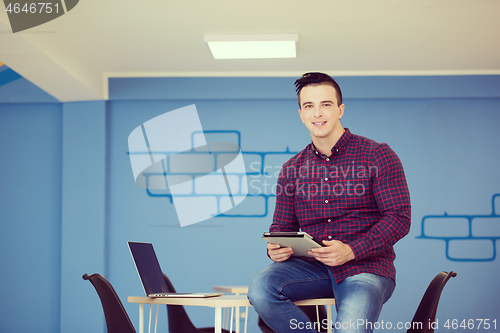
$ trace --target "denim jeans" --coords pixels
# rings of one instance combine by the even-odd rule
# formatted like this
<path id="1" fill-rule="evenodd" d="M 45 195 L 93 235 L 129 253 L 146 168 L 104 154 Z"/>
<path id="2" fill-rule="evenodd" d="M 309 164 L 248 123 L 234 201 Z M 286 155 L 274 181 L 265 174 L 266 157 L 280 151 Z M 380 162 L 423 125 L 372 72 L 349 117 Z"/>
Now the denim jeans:
<path id="1" fill-rule="evenodd" d="M 335 333 L 353 333 L 372 332 L 377 321 L 383 305 L 392 295 L 395 285 L 392 279 L 372 274 L 363 273 L 349 277 L 337 284 L 329 267 L 318 261 L 306 261 L 292 256 L 287 261 L 279 263 L 273 263 L 262 270 L 253 278 L 249 286 L 248 299 L 264 322 L 277 333 L 298 332 L 317 333 L 322 328 L 332 324 Z M 324 298 L 335 297 L 337 316 L 333 323 L 322 322 L 318 324 L 311 323 L 309 318 L 292 302 L 299 300 L 311 298 Z"/>

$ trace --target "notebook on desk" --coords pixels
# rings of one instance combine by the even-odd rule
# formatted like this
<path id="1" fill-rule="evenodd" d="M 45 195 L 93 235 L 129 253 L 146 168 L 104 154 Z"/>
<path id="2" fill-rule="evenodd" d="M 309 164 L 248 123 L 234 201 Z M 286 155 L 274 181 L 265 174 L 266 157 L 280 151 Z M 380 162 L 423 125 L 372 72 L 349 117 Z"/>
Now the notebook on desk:
<path id="1" fill-rule="evenodd" d="M 129 242 L 128 243 L 129 248 L 145 292 L 148 297 L 188 297 L 203 298 L 223 295 L 220 293 L 174 293 L 169 290 L 161 269 L 154 249 L 151 243 Z"/>

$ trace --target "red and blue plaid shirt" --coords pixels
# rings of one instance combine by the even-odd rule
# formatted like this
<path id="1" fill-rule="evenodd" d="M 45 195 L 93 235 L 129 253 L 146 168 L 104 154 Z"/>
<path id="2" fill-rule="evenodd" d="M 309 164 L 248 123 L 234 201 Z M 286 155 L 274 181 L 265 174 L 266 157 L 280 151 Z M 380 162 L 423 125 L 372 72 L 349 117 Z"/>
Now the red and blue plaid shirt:
<path id="1" fill-rule="evenodd" d="M 339 240 L 349 245 L 356 258 L 340 266 L 331 267 L 337 283 L 349 276 L 362 273 L 370 273 L 391 278 L 395 281 L 394 252 L 393 245 L 408 233 L 410 228 L 411 209 L 409 192 L 402 164 L 394 151 L 386 143 L 378 143 L 370 139 L 352 134 L 347 127 L 345 132 L 333 148 L 331 156 L 326 156 L 317 151 L 312 143 L 284 164 L 278 179 L 276 206 L 270 231 L 305 231 L 317 240 Z"/>

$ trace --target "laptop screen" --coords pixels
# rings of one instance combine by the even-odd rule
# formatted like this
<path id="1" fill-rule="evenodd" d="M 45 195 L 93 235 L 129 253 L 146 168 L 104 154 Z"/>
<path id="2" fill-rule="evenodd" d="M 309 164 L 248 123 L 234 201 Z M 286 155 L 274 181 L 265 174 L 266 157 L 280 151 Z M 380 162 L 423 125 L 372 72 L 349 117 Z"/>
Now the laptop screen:
<path id="1" fill-rule="evenodd" d="M 128 242 L 129 247 L 136 267 L 144 288 L 146 295 L 161 293 L 168 293 L 169 291 L 161 270 L 156 254 L 151 243 Z"/>

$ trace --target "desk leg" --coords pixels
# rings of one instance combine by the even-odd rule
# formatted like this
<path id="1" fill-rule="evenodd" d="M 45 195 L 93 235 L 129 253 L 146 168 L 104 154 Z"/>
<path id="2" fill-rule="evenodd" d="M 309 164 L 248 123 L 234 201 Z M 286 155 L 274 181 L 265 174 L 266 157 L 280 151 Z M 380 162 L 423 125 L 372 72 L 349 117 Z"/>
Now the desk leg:
<path id="1" fill-rule="evenodd" d="M 144 333 L 144 304 L 139 304 L 139 333 Z"/>
<path id="2" fill-rule="evenodd" d="M 332 306 L 333 305 L 329 304 L 327 306 L 327 324 L 328 322 L 327 329 L 327 333 L 332 333 Z"/>
<path id="3" fill-rule="evenodd" d="M 148 333 L 151 333 L 151 324 L 152 314 L 153 304 L 150 304 L 149 309 L 149 318 Z"/>
<path id="4" fill-rule="evenodd" d="M 233 332 L 233 325 L 234 313 L 234 309 L 232 306 L 230 309 L 231 314 L 230 319 L 229 332 Z M 227 326 L 226 327 L 227 329 Z"/>
<path id="5" fill-rule="evenodd" d="M 245 319 L 244 333 L 247 333 L 247 329 L 248 317 L 248 306 L 246 306 Z"/>
<path id="6" fill-rule="evenodd" d="M 155 328 L 154 333 L 157 333 L 157 329 L 158 315 L 159 306 L 161 305 L 157 304 L 156 315 L 155 324 Z"/>
<path id="7" fill-rule="evenodd" d="M 235 313 L 235 331 L 236 333 L 240 333 L 240 308 L 239 306 L 234 310 L 236 310 Z"/>
<path id="8" fill-rule="evenodd" d="M 222 326 L 221 328 L 222 320 L 222 308 L 220 307 L 215 307 L 215 328 L 214 333 L 222 333 Z"/>

